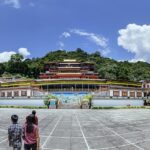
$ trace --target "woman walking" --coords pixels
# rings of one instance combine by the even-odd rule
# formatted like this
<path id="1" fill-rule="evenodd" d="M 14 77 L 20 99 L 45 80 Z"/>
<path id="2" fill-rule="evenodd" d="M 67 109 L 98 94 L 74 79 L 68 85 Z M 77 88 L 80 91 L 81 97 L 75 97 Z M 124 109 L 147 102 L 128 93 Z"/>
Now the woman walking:
<path id="1" fill-rule="evenodd" d="M 27 116 L 25 125 L 24 125 L 23 129 L 23 133 L 24 147 L 25 150 L 40 150 L 40 146 L 39 142 L 40 144 L 39 130 L 37 125 L 33 124 L 33 115 L 28 115 L 30 116 Z"/>

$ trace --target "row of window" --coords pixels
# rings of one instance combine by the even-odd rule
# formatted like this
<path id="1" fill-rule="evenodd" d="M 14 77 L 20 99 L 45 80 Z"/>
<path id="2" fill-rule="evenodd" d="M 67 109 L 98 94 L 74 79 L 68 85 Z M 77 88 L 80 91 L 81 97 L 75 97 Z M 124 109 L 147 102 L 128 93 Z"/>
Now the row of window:
<path id="1" fill-rule="evenodd" d="M 127 91 L 122 91 L 122 97 L 127 97 L 128 95 L 128 93 Z M 118 97 L 119 95 L 119 91 L 113 91 L 113 96 Z M 135 92 L 132 92 L 132 90 L 129 94 L 131 94 L 129 96 L 131 97 L 135 97 Z M 142 92 L 137 92 L 137 97 L 142 97 Z"/>
<path id="2" fill-rule="evenodd" d="M 150 84 L 143 84 L 143 88 L 150 88 Z"/>
<path id="3" fill-rule="evenodd" d="M 6 92 L 1 92 L 1 97 L 7 97 L 5 96 L 10 97 L 14 96 L 15 97 L 19 97 L 20 95 L 19 96 L 19 91 L 14 91 L 14 95 L 13 96 L 11 91 L 7 92 L 7 94 L 6 96 Z M 27 96 L 27 91 L 21 91 L 21 96 Z"/>
<path id="4" fill-rule="evenodd" d="M 1 97 L 7 97 L 5 96 L 9 97 L 13 97 L 11 96 L 18 97 L 19 97 L 19 91 L 14 91 L 14 95 L 13 96 L 11 91 L 7 92 L 7 94 L 6 96 L 6 92 L 1 92 Z M 127 91 L 122 91 L 122 97 L 126 97 L 129 96 Z M 113 91 L 113 96 L 118 97 L 119 97 L 119 91 Z M 21 91 L 21 96 L 27 96 L 27 91 Z M 135 97 L 135 92 L 131 91 L 129 94 L 130 94 L 130 97 Z M 137 92 L 137 97 L 142 97 L 142 92 Z"/>

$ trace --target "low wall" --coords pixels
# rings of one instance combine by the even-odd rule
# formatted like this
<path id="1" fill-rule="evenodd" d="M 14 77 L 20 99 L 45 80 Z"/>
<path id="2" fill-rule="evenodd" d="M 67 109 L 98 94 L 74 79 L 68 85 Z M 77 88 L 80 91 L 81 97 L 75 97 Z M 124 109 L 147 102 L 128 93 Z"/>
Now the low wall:
<path id="1" fill-rule="evenodd" d="M 133 100 L 129 100 L 125 99 L 119 100 L 104 100 L 100 99 L 102 100 L 95 99 L 93 100 L 92 101 L 92 106 L 129 106 L 127 105 L 134 106 L 143 106 L 144 105 L 144 101 L 142 100 L 135 100 L 137 99 Z"/>
<path id="2" fill-rule="evenodd" d="M 32 99 L 34 98 L 30 99 L 26 98 L 27 99 L 0 99 L 0 105 L 15 106 L 45 106 L 44 103 L 43 99 Z"/>
<path id="3" fill-rule="evenodd" d="M 129 100 L 125 99 L 121 100 L 110 100 L 106 99 L 108 100 L 104 99 L 98 100 L 99 99 L 96 99 L 92 100 L 92 106 L 128 106 L 126 105 L 135 106 L 143 106 L 144 102 L 143 100 Z M 0 105 L 17 106 L 44 106 L 44 102 L 42 98 L 29 98 L 31 99 L 25 98 L 26 99 L 20 98 L 22 99 L 0 99 Z"/>

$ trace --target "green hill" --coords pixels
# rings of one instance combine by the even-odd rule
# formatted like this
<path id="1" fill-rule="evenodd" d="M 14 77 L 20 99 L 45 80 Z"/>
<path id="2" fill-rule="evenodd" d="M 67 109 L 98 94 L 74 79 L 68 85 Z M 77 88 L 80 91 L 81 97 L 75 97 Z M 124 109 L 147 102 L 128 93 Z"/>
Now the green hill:
<path id="1" fill-rule="evenodd" d="M 121 62 L 119 62 L 113 59 L 107 58 L 101 56 L 100 52 L 95 52 L 90 54 L 83 50 L 79 48 L 74 51 L 60 50 L 52 51 L 48 53 L 43 57 L 39 58 L 26 59 L 24 60 L 22 56 L 19 54 L 15 54 L 11 56 L 11 60 L 5 63 L 0 63 L 0 76 L 7 77 L 13 76 L 17 77 L 34 78 L 38 78 L 40 72 L 44 72 L 44 63 L 51 61 L 57 62 L 62 61 L 65 59 L 75 59 L 80 62 L 91 62 L 95 63 L 95 68 L 98 73 L 100 78 L 103 78 L 111 80 L 120 80 L 135 81 L 146 80 L 150 80 L 150 64 L 145 62 L 140 62 L 132 63 L 127 61 Z"/>

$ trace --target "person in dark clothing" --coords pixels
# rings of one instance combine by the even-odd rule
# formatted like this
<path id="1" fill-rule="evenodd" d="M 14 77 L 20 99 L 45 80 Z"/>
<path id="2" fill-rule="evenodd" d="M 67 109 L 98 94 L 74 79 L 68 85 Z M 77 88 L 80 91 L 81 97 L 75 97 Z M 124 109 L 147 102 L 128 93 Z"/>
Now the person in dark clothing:
<path id="1" fill-rule="evenodd" d="M 18 124 L 18 116 L 16 115 L 12 115 L 11 117 L 12 125 L 9 126 L 8 131 L 8 136 L 9 146 L 14 148 L 12 149 L 14 150 L 21 150 L 22 142 L 22 129 L 21 125 Z"/>
<path id="2" fill-rule="evenodd" d="M 36 114 L 36 111 L 34 110 L 32 111 L 33 119 L 33 124 L 38 125 L 38 118 Z"/>

